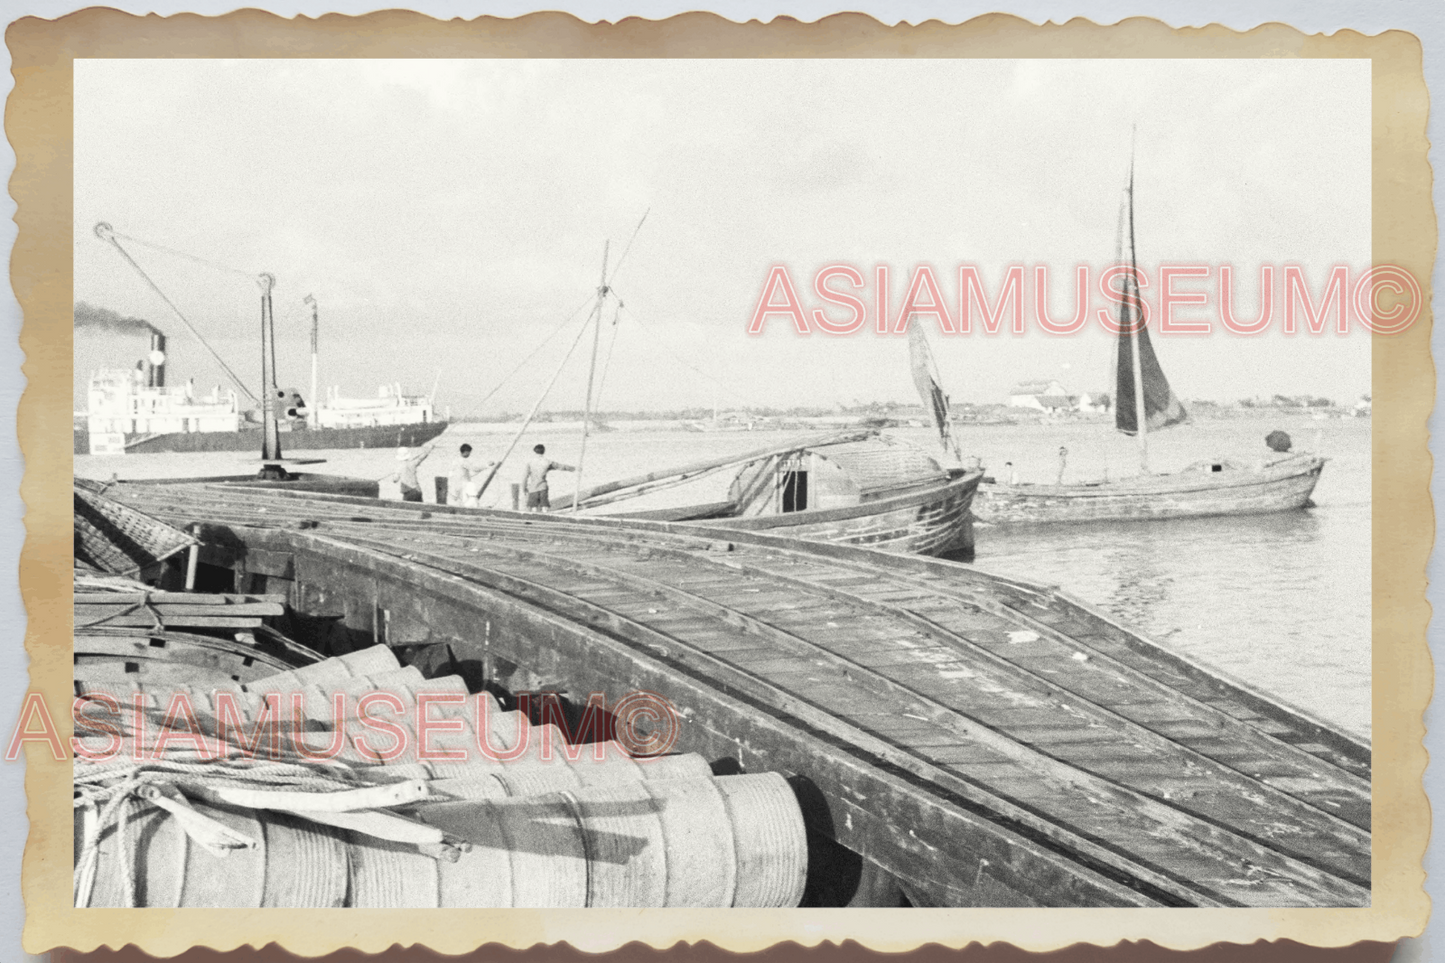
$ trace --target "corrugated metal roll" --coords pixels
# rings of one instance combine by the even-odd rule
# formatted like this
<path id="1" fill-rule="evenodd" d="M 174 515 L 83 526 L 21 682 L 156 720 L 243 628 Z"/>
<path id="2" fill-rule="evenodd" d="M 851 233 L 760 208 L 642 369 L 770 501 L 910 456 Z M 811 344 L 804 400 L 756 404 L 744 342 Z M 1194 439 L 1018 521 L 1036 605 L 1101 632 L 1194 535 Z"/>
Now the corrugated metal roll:
<path id="1" fill-rule="evenodd" d="M 434 908 L 439 905 L 437 860 L 418 852 L 415 847 L 352 834 L 349 847 L 351 906 L 358 908 L 391 909 Z"/>
<path id="2" fill-rule="evenodd" d="M 341 908 L 347 904 L 348 848 L 338 832 L 285 813 L 268 811 L 260 815 L 265 829 L 267 853 L 262 905 L 266 908 Z"/>
<path id="3" fill-rule="evenodd" d="M 670 907 L 729 907 L 734 905 L 738 875 L 733 826 L 716 779 L 706 777 L 652 782 L 646 787 L 660 803 L 659 816 L 667 846 L 665 897 L 664 905 Z"/>
<path id="4" fill-rule="evenodd" d="M 645 784 L 639 781 L 592 786 L 566 794 L 576 800 L 590 864 L 587 906 L 603 908 L 666 907 L 669 845 L 683 842 L 679 836 L 668 839 L 661 816 L 661 805 Z M 695 823 L 696 813 L 678 814 L 678 822 Z"/>
<path id="5" fill-rule="evenodd" d="M 268 854 L 263 827 L 255 811 L 207 805 L 193 801 L 191 808 L 256 841 L 255 849 L 233 849 L 222 859 L 193 842 L 187 841 L 185 867 L 180 904 L 181 908 L 260 908 L 263 903 Z"/>
<path id="6" fill-rule="evenodd" d="M 580 905 L 595 907 L 705 906 L 794 907 L 801 898 L 807 867 L 806 839 L 796 798 L 786 781 L 774 773 L 716 778 L 624 782 L 584 786 L 550 795 L 424 804 L 416 809 L 418 817 L 475 847 L 442 872 L 442 904 L 456 907 L 484 892 L 501 899 L 501 883 L 483 881 L 472 874 L 499 874 L 505 868 L 497 851 L 507 850 L 511 907 L 547 908 Z"/>
<path id="7" fill-rule="evenodd" d="M 373 675 L 399 668 L 400 664 L 390 646 L 378 644 L 337 657 L 337 660 L 346 666 L 353 676 Z"/>
<path id="8" fill-rule="evenodd" d="M 81 901 L 92 908 L 118 908 L 127 907 L 122 895 L 122 876 L 130 876 L 136 906 L 147 907 L 177 908 L 181 906 L 181 891 L 185 876 L 187 853 L 187 838 L 177 821 L 161 809 L 143 803 L 132 803 L 131 814 L 127 821 L 126 832 L 128 860 L 121 862 L 117 826 L 112 824 L 100 836 L 94 881 L 89 894 L 79 894 Z"/>
<path id="9" fill-rule="evenodd" d="M 342 658 L 329 658 L 313 664 L 290 671 L 301 685 L 318 685 L 324 688 L 334 688 L 359 675 L 366 675 L 365 671 L 354 671 Z M 386 671 L 388 667 L 382 667 L 374 671 Z"/>
<path id="10" fill-rule="evenodd" d="M 716 782 L 726 804 L 734 834 L 738 881 L 734 905 L 742 907 L 795 907 L 802 897 L 807 871 L 806 836 L 800 807 L 791 788 L 780 774 L 768 772 L 739 776 L 719 778 Z"/>

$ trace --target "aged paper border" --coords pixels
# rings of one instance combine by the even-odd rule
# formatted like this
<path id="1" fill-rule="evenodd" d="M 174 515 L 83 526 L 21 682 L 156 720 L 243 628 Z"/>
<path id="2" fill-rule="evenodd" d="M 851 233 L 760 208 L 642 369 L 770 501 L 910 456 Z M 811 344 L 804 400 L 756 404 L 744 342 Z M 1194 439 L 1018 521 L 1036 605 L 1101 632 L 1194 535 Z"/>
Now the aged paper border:
<path id="1" fill-rule="evenodd" d="M 1421 866 L 1430 817 L 1421 779 L 1425 763 L 1422 717 L 1434 673 L 1425 642 L 1425 568 L 1433 537 L 1426 427 L 1434 396 L 1429 297 L 1436 238 L 1425 130 L 1428 107 L 1420 42 L 1410 33 L 1307 35 L 1273 23 L 1240 33 L 1221 27 L 1172 29 L 1154 20 L 1132 19 L 1107 28 L 1082 20 L 1040 27 L 1007 15 L 987 15 L 960 25 L 883 26 L 868 16 L 844 13 L 808 25 L 789 20 L 740 24 L 709 14 L 592 25 L 564 13 L 445 22 L 409 11 L 287 20 L 255 9 L 214 18 L 189 14 L 141 17 L 94 8 L 51 21 L 23 18 L 6 31 L 17 86 L 6 107 L 6 129 L 18 159 L 10 190 L 19 207 L 11 279 L 26 320 L 21 339 L 29 385 L 19 408 L 19 437 L 28 470 L 20 490 L 28 508 L 20 584 L 27 609 L 31 684 L 53 707 L 67 706 L 71 687 L 69 506 L 63 485 L 73 466 L 66 434 L 71 373 L 71 63 L 77 57 L 1100 57 L 1369 58 L 1373 73 L 1373 262 L 1402 265 L 1420 282 L 1426 303 L 1419 320 L 1406 334 L 1373 342 L 1373 497 L 1374 763 L 1373 907 L 1347 910 L 1146 910 L 422 911 L 248 911 L 76 910 L 71 907 L 70 767 L 32 749 L 26 754 L 30 833 L 24 859 L 25 947 L 35 953 L 61 944 L 82 951 L 132 942 L 152 954 L 169 955 L 197 945 L 223 949 L 274 942 L 307 956 L 347 946 L 371 952 L 416 943 L 454 954 L 490 941 L 517 947 L 560 940 L 596 952 L 639 939 L 655 946 L 702 939 L 735 951 L 756 950 L 787 939 L 807 945 L 848 938 L 880 951 L 1004 940 L 1031 951 L 1133 938 L 1186 950 L 1225 940 L 1290 939 L 1323 947 L 1418 934 L 1428 913 Z"/>

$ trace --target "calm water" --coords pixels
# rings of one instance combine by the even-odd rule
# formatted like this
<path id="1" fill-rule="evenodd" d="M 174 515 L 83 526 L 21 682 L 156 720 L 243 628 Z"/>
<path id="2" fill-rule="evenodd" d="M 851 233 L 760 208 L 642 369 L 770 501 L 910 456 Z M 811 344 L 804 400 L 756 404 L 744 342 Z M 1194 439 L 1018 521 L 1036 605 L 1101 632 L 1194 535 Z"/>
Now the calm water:
<path id="1" fill-rule="evenodd" d="M 1262 437 L 1276 426 L 1290 432 L 1297 450 L 1315 451 L 1329 457 L 1311 510 L 1270 516 L 1013 528 L 979 527 L 976 566 L 988 571 L 1055 585 L 1169 646 L 1365 736 L 1370 732 L 1370 421 L 1278 417 L 1199 422 L 1150 437 L 1151 468 L 1166 472 L 1209 457 L 1255 461 L 1266 453 Z M 1023 481 L 1052 481 L 1058 472 L 1058 447 L 1067 447 L 1066 481 L 1136 473 L 1138 458 L 1133 441 L 1094 421 L 1046 426 L 983 426 L 964 430 L 964 449 L 997 473 L 1011 460 Z M 586 456 L 584 485 L 775 444 L 792 435 L 760 432 L 712 433 L 622 429 L 591 436 Z M 257 466 L 253 456 L 221 453 L 75 457 L 75 474 L 90 478 L 173 477 L 250 472 Z M 530 432 L 503 468 L 484 501 L 501 507 L 510 504 L 509 484 L 520 480 L 523 452 L 539 441 L 558 462 L 577 463 L 578 432 L 545 425 Z M 327 460 L 309 470 L 383 479 L 382 497 L 398 498 L 392 449 L 303 453 Z M 457 425 L 446 433 L 420 473 L 424 478 L 449 472 L 461 442 L 470 442 L 486 461 L 501 456 L 511 437 L 476 425 Z M 727 474 L 654 496 L 646 506 L 713 500 L 726 491 Z M 931 447 L 929 431 L 905 428 L 893 434 Z M 573 476 L 553 474 L 553 495 L 571 492 Z"/>

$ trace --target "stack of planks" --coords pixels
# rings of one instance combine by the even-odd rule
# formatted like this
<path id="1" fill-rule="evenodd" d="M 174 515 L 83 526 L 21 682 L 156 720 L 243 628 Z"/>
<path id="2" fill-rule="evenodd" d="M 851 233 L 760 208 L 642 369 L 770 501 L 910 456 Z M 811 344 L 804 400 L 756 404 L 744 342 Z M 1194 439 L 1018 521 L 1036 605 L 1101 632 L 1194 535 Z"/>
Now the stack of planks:
<path id="1" fill-rule="evenodd" d="M 120 592 L 77 591 L 74 595 L 75 628 L 78 633 L 90 628 L 168 628 L 241 630 L 261 627 L 263 618 L 285 615 L 285 596 L 278 594 L 243 595 L 148 591 Z"/>
<path id="2" fill-rule="evenodd" d="M 208 683 L 246 682 L 291 666 L 319 661 L 321 655 L 282 636 L 267 625 L 266 620 L 287 614 L 285 594 L 213 594 L 159 591 L 139 581 L 113 576 L 76 574 L 73 599 L 75 676 L 77 683 L 122 679 Z"/>

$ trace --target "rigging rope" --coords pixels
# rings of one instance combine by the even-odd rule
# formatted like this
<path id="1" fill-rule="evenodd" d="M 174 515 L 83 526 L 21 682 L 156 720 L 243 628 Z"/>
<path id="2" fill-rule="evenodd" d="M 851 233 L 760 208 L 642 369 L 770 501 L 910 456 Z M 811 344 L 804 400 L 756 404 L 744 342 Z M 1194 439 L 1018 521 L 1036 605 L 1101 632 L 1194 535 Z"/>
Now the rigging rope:
<path id="1" fill-rule="evenodd" d="M 634 230 L 633 234 L 619 259 L 614 267 L 611 277 L 607 279 L 606 286 L 610 287 L 614 281 L 622 266 L 647 217 L 650 213 L 650 208 L 648 208 Z"/>
<path id="2" fill-rule="evenodd" d="M 202 258 L 191 254 L 119 232 L 112 231 L 114 236 L 181 258 L 228 273 L 232 273 L 252 280 L 256 276 L 256 272 L 245 271 Z"/>
<path id="3" fill-rule="evenodd" d="M 130 852 L 128 825 L 134 807 L 144 796 L 144 787 L 185 786 L 187 776 L 195 777 L 196 785 L 242 785 L 258 783 L 295 790 L 339 791 L 355 787 L 359 781 L 348 769 L 316 763 L 231 761 L 221 760 L 198 763 L 183 763 L 160 760 L 141 761 L 125 760 L 101 765 L 77 764 L 73 780 L 76 786 L 75 808 L 91 808 L 96 815 L 84 821 L 85 831 L 73 874 L 75 906 L 88 907 L 94 888 L 100 845 L 112 825 L 117 851 L 113 864 L 123 907 L 135 906 L 133 882 L 134 861 Z M 149 810 L 142 805 L 136 816 Z"/>
<path id="4" fill-rule="evenodd" d="M 503 464 L 515 448 L 561 374 L 572 354 L 580 343 L 589 326 L 588 322 L 584 322 L 555 372 L 530 412 L 523 421 L 521 427 L 502 456 L 494 464 L 478 488 L 477 495 L 478 500 L 483 495 Z M 586 321 L 591 322 L 590 313 Z"/>
<path id="5" fill-rule="evenodd" d="M 200 334 L 193 324 L 165 294 L 160 288 L 120 244 L 116 233 L 109 224 L 102 222 L 96 225 L 95 232 L 98 237 L 112 244 L 121 255 L 141 276 L 158 296 L 162 299 L 243 393 L 255 403 L 261 403 L 257 397 Z"/>
<path id="6" fill-rule="evenodd" d="M 580 305 L 520 362 L 489 392 L 478 402 L 478 408 L 499 391 L 507 382 L 511 378 L 529 362 L 554 338 L 568 325 L 573 322 L 578 314 L 585 308 L 593 303 L 595 298 L 595 293 L 589 295 Z"/>
<path id="7" fill-rule="evenodd" d="M 735 393 L 716 377 L 701 370 L 684 359 L 672 349 L 662 337 L 652 339 L 659 344 L 680 364 L 716 385 L 721 391 L 744 405 L 749 405 L 751 401 Z M 642 326 L 651 330 L 656 331 L 652 326 L 642 321 L 640 317 L 627 309 L 628 316 Z"/>

